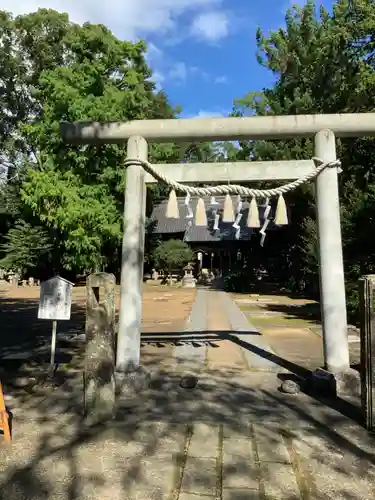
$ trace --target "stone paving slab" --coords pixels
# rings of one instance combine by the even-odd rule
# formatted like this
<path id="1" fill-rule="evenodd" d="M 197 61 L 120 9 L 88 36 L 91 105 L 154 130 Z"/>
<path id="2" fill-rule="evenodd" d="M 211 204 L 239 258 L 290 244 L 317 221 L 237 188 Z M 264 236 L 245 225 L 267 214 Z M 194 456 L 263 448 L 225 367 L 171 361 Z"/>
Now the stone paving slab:
<path id="1" fill-rule="evenodd" d="M 293 469 L 291 465 L 269 462 L 261 462 L 260 466 L 261 470 L 262 483 L 265 493 L 266 499 L 278 499 L 299 500 L 301 499 L 301 495 Z"/>
<path id="2" fill-rule="evenodd" d="M 222 444 L 222 486 L 223 490 L 242 489 L 259 490 L 259 482 L 260 478 L 259 469 L 256 463 L 255 454 L 252 441 L 244 435 L 243 439 L 231 438 L 224 438 Z"/>
<path id="3" fill-rule="evenodd" d="M 188 454 L 183 473 L 180 491 L 186 493 L 192 493 L 202 495 L 207 495 L 213 497 L 217 497 L 218 477 L 218 473 L 217 460 L 212 458 L 190 457 Z"/>
<path id="4" fill-rule="evenodd" d="M 199 423 L 194 425 L 189 443 L 189 456 L 193 457 L 208 458 L 216 458 L 218 453 L 219 443 L 220 438 L 219 434 L 220 430 L 220 427 L 203 423 Z"/>
<path id="5" fill-rule="evenodd" d="M 174 354 L 179 368 L 189 370 L 200 370 L 205 367 L 210 369 L 231 367 L 240 370 L 270 371 L 275 372 L 282 370 L 275 362 L 274 352 L 266 341 L 256 328 L 250 325 L 246 317 L 229 295 L 224 292 L 206 289 L 198 289 L 195 302 L 185 329 L 186 333 L 179 336 L 182 345 L 175 347 Z M 188 334 L 193 334 L 193 342 L 188 341 Z M 213 337 L 211 343 L 206 340 L 207 335 Z M 198 345 L 201 338 L 202 345 Z M 215 340 L 215 333 L 218 332 Z"/>
<path id="6" fill-rule="evenodd" d="M 245 356 L 243 353 L 241 348 L 231 340 L 223 340 L 218 343 L 218 348 L 207 348 L 207 365 L 214 369 L 220 367 L 226 367 L 228 366 L 244 370 L 249 369 L 245 361 Z"/>
<path id="7" fill-rule="evenodd" d="M 185 332 L 198 332 L 207 330 L 207 320 L 208 298 L 209 291 L 204 289 L 198 289 L 197 291 L 195 300 L 193 304 L 191 312 L 185 327 Z M 185 365 L 192 369 L 199 369 L 205 363 L 207 346 L 205 345 L 199 346 L 195 346 L 191 343 L 184 342 L 181 346 L 174 347 L 174 355 L 178 364 Z"/>
<path id="8" fill-rule="evenodd" d="M 78 440 L 73 431 L 59 442 L 48 439 L 53 428 L 50 421 L 47 434 L 41 429 L 38 445 L 31 450 L 22 439 L 15 440 L 11 447 L 0 447 L 0 499 L 27 499 L 70 500 L 75 497 L 90 500 L 103 499 L 171 499 L 217 498 L 254 498 L 274 500 L 336 499 L 371 500 L 375 492 L 374 442 L 370 456 L 350 443 L 350 436 L 342 437 L 341 446 L 315 427 L 303 425 L 297 430 L 292 430 L 281 423 L 249 423 L 251 439 L 245 426 L 241 439 L 231 431 L 231 425 L 208 426 L 198 422 L 180 428 L 181 433 L 168 435 L 168 426 L 162 424 L 157 430 L 161 437 L 166 434 L 165 446 L 161 449 L 157 440 L 151 445 L 146 441 L 141 443 L 133 436 L 130 426 L 121 434 L 121 427 L 105 432 L 99 429 L 89 437 L 81 436 Z M 210 456 L 198 456 L 191 438 L 195 434 L 201 437 L 201 448 L 211 448 Z M 275 453 L 274 438 L 283 433 L 288 437 L 276 447 L 280 450 Z M 147 423 L 138 425 L 138 430 L 146 436 L 150 429 Z M 215 436 L 214 440 L 203 441 L 203 436 Z M 359 435 L 358 428 L 354 427 L 351 431 Z"/>
<path id="9" fill-rule="evenodd" d="M 249 369 L 253 369 L 263 371 L 281 371 L 281 368 L 275 363 L 274 359 L 275 353 L 270 346 L 264 336 L 260 334 L 259 330 L 249 323 L 248 319 L 244 313 L 233 300 L 230 295 L 223 292 L 217 292 L 221 294 L 219 298 L 227 313 L 229 322 L 233 331 L 232 336 L 238 340 L 242 348 L 242 352 Z"/>
<path id="10" fill-rule="evenodd" d="M 201 371 L 205 369 L 225 369 L 278 372 L 283 370 L 275 361 L 275 354 L 263 336 L 258 332 L 256 328 L 249 324 L 247 318 L 229 295 L 224 292 L 202 288 L 197 290 L 196 298 L 183 333 L 175 335 L 176 346 L 174 347 L 172 356 L 175 360 L 175 368 L 180 371 Z"/>
<path id="11" fill-rule="evenodd" d="M 222 500 L 261 500 L 260 494 L 257 490 L 239 489 L 224 489 L 222 495 Z"/>

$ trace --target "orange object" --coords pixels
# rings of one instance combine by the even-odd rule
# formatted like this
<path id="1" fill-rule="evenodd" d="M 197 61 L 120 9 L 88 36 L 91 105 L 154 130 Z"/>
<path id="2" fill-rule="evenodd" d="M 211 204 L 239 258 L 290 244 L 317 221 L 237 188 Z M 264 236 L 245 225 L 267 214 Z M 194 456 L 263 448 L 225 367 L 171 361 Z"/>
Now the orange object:
<path id="1" fill-rule="evenodd" d="M 5 405 L 4 396 L 1 381 L 0 384 L 0 432 L 2 429 L 3 433 L 4 440 L 5 442 L 9 442 L 11 441 L 11 437 L 8 414 Z"/>

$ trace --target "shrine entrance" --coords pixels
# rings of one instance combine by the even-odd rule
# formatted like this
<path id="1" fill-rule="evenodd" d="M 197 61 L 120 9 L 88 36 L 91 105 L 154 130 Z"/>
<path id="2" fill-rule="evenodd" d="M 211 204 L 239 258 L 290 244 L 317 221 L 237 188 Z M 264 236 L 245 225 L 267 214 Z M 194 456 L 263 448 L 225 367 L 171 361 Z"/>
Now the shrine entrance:
<path id="1" fill-rule="evenodd" d="M 277 198 L 277 205 L 274 220 L 275 225 L 286 225 L 288 220 L 284 195 L 303 184 L 312 181 L 316 183 L 316 201 L 319 243 L 321 311 L 325 366 L 332 373 L 350 372 L 344 275 L 341 237 L 338 180 L 340 164 L 336 157 L 336 137 L 375 136 L 375 114 L 361 114 L 281 116 L 234 118 L 143 120 L 121 123 L 61 123 L 61 132 L 66 142 L 74 143 L 127 143 L 127 173 L 125 197 L 119 326 L 116 365 L 117 371 L 126 371 L 129 366 L 139 367 L 142 300 L 142 283 L 145 225 L 146 183 L 165 182 L 171 189 L 166 216 L 172 218 L 180 217 L 176 193 L 185 194 L 189 213 L 188 224 L 199 226 L 208 224 L 205 197 L 225 196 L 225 205 L 223 211 L 214 215 L 213 223 L 217 225 L 221 221 L 227 223 L 241 236 L 241 227 L 258 228 L 263 244 L 270 219 L 270 198 Z M 148 143 L 234 140 L 277 140 L 297 137 L 314 138 L 316 158 L 303 160 L 264 162 L 206 163 L 151 165 L 148 161 Z M 251 181 L 284 181 L 284 185 L 276 189 L 259 190 L 242 187 L 240 183 Z M 194 188 L 190 183 L 211 183 L 210 188 Z M 261 217 L 258 200 L 262 200 L 266 213 Z M 190 201 L 193 196 L 198 199 L 193 211 Z M 242 209 L 245 201 L 248 205 L 247 213 Z M 238 197 L 234 207 L 233 196 Z"/>

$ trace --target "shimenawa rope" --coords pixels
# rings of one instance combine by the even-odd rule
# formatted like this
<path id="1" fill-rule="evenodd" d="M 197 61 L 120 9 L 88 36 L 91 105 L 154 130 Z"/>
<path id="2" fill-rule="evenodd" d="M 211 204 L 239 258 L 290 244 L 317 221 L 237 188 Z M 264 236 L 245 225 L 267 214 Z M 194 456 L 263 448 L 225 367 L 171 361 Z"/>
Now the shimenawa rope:
<path id="1" fill-rule="evenodd" d="M 157 180 L 168 185 L 175 190 L 187 194 L 199 196 L 213 196 L 231 194 L 240 194 L 238 195 L 259 198 L 268 198 L 283 195 L 316 178 L 321 172 L 327 168 L 339 168 L 341 164 L 340 160 L 336 160 L 324 163 L 320 158 L 312 157 L 317 168 L 304 176 L 290 183 L 288 183 L 276 188 L 263 190 L 250 188 L 233 184 L 213 186 L 207 188 L 188 186 L 173 180 L 158 171 L 156 167 L 147 161 L 138 159 L 133 159 L 129 158 L 125 160 L 125 166 L 136 165 L 143 167 L 145 171 L 152 175 Z"/>

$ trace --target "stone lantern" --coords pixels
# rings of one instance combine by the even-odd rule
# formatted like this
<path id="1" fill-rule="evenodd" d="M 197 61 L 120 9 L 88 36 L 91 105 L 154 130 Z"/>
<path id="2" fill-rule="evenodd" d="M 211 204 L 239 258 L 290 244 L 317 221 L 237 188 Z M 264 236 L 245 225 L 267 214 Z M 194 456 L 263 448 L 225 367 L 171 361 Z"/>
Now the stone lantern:
<path id="1" fill-rule="evenodd" d="M 193 267 L 191 263 L 190 262 L 183 268 L 184 272 L 184 275 L 182 279 L 182 285 L 183 287 L 192 288 L 196 287 L 196 280 L 193 275 Z"/>

